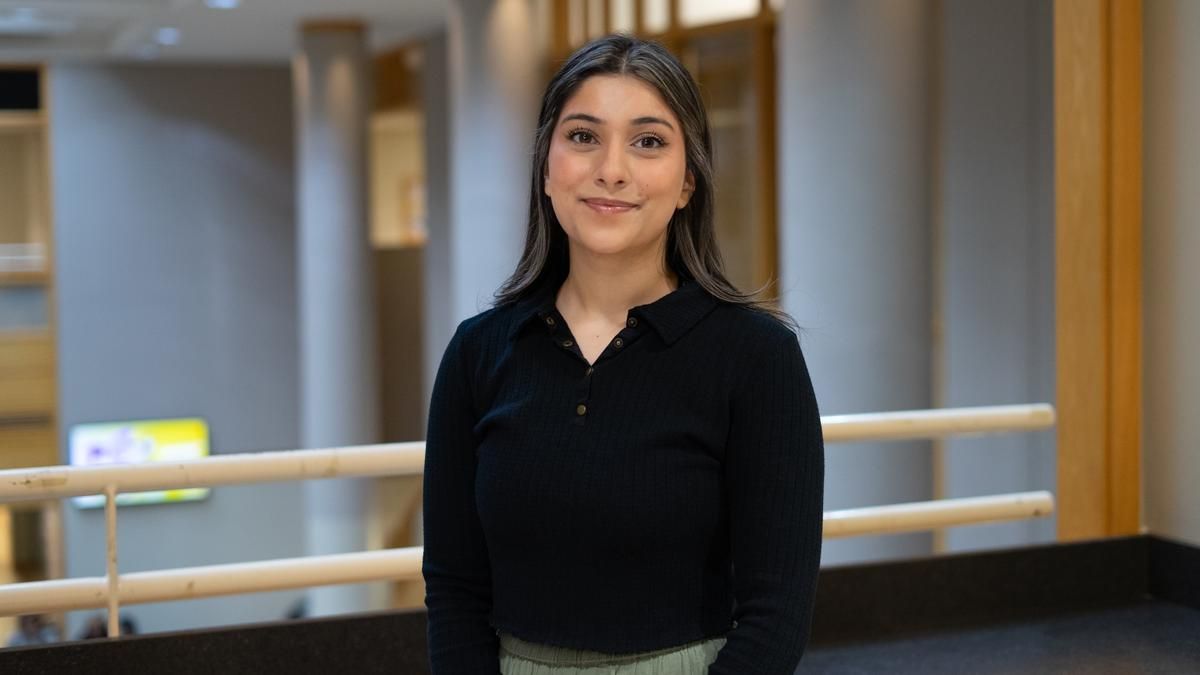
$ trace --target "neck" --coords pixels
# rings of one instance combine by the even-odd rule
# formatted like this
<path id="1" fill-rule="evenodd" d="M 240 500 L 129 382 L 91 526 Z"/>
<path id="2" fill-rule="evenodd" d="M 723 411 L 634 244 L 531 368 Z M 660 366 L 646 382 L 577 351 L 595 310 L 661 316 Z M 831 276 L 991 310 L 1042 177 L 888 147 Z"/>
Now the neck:
<path id="1" fill-rule="evenodd" d="M 663 251 L 659 250 L 632 264 L 630 259 L 580 254 L 572 247 L 569 273 L 559 290 L 557 299 L 560 310 L 571 313 L 605 317 L 616 323 L 624 321 L 630 308 L 652 302 L 675 290 L 680 282 L 677 275 L 665 264 Z"/>

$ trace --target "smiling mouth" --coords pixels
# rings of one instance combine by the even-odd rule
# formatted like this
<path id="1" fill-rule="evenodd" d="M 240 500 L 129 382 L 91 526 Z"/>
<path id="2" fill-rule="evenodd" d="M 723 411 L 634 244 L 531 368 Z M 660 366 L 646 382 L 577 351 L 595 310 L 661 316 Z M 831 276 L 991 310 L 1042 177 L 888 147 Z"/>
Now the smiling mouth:
<path id="1" fill-rule="evenodd" d="M 598 212 L 604 214 L 617 214 L 627 212 L 637 208 L 637 205 L 626 202 L 611 200 L 599 200 L 585 199 L 584 201 L 589 207 Z"/>

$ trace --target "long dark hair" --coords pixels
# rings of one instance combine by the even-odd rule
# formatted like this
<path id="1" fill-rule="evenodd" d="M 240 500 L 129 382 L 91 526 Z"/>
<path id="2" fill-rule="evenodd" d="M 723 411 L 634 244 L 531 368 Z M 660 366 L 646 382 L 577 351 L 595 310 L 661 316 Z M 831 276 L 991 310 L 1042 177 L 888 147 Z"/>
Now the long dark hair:
<path id="1" fill-rule="evenodd" d="M 551 200 L 543 191 L 553 130 L 564 106 L 576 89 L 588 78 L 595 75 L 630 75 L 652 86 L 679 119 L 683 129 L 687 170 L 692 174 L 696 188 L 684 208 L 675 211 L 668 226 L 665 263 L 682 279 L 691 279 L 717 299 L 766 312 L 795 331 L 799 330 L 793 318 L 770 302 L 756 298 L 770 283 L 755 291 L 744 294 L 727 280 L 714 232 L 713 179 L 713 148 L 706 110 L 698 88 L 689 71 L 663 45 L 624 34 L 614 34 L 595 39 L 574 53 L 550 80 L 544 92 L 534 140 L 528 223 L 524 251 L 514 272 L 495 294 L 497 306 L 516 301 L 546 284 L 561 284 L 569 272 L 569 252 L 567 238 L 556 216 Z"/>

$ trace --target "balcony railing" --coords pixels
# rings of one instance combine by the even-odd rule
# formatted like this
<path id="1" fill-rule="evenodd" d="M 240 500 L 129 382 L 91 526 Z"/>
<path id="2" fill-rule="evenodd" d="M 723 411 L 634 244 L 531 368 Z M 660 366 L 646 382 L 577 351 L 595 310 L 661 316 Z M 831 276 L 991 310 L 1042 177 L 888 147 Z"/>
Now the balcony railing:
<path id="1" fill-rule="evenodd" d="M 415 547 L 122 574 L 118 574 L 118 555 L 116 494 L 126 492 L 346 477 L 416 475 L 424 471 L 424 441 L 335 448 L 221 455 L 167 464 L 114 465 L 85 467 L 59 466 L 0 471 L 0 503 L 105 494 L 108 563 L 106 576 L 0 585 L 0 615 L 108 607 L 109 635 L 118 635 L 118 607 L 123 605 L 318 586 L 420 577 L 423 547 Z M 1055 410 L 1048 404 L 1018 405 L 829 416 L 821 418 L 825 443 L 927 439 L 979 434 L 1036 431 L 1054 427 Z M 1047 516 L 1054 511 L 1054 498 L 1049 492 L 1038 491 L 827 511 L 824 515 L 824 538 L 887 534 Z"/>

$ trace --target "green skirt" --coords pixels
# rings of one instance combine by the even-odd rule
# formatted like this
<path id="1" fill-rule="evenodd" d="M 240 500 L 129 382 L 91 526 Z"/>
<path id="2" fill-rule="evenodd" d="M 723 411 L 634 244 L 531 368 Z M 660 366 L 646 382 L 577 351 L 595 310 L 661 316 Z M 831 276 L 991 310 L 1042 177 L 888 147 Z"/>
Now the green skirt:
<path id="1" fill-rule="evenodd" d="M 528 642 L 502 631 L 500 635 L 500 672 L 506 675 L 704 675 L 727 640 L 723 636 L 659 650 L 630 654 L 614 654 Z"/>

